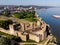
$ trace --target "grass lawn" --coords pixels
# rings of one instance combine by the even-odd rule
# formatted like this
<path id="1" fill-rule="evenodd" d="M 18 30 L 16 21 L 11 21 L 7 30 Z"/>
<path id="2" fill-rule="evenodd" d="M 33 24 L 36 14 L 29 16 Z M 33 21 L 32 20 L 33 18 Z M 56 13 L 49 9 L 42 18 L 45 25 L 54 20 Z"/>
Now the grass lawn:
<path id="1" fill-rule="evenodd" d="M 33 40 L 30 39 L 26 41 L 22 41 L 25 43 L 25 42 L 28 43 L 26 42 L 31 43 L 29 42 L 33 43 L 37 43 Z"/>
<path id="2" fill-rule="evenodd" d="M 26 45 L 38 45 L 36 44 L 23 44 Z"/>
<path id="3" fill-rule="evenodd" d="M 38 43 L 44 43 L 48 40 L 46 39 L 43 40 Z"/>

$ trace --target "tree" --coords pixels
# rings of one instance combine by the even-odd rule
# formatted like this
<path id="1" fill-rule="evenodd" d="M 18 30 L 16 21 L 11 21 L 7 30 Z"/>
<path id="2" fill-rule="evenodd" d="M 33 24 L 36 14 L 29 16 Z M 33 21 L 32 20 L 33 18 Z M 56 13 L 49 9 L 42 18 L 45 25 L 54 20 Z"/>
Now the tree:
<path id="1" fill-rule="evenodd" d="M 4 16 L 5 16 L 9 17 L 10 13 L 11 12 L 7 9 L 5 10 L 4 11 Z"/>
<path id="2" fill-rule="evenodd" d="M 5 29 L 9 29 L 9 24 L 10 24 L 14 23 L 10 20 L 0 20 L 0 27 Z"/>
<path id="3" fill-rule="evenodd" d="M 10 40 L 7 39 L 3 37 L 0 37 L 0 45 L 10 45 Z"/>

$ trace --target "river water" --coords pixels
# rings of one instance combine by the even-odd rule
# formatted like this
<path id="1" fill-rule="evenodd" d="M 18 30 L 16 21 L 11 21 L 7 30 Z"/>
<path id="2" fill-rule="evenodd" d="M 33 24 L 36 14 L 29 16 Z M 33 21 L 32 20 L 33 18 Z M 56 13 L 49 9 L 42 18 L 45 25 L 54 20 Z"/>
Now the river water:
<path id="1" fill-rule="evenodd" d="M 38 10 L 36 11 L 41 18 L 48 24 L 50 25 L 52 34 L 55 36 L 59 43 L 60 43 L 60 18 L 54 18 L 53 15 L 60 15 L 60 8 L 50 8 L 46 9 Z"/>

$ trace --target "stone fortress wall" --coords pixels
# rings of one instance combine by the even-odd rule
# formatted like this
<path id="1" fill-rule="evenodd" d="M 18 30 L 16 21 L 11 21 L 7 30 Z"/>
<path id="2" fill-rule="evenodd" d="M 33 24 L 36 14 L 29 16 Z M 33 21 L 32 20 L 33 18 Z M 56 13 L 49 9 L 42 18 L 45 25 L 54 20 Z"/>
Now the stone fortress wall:
<path id="1" fill-rule="evenodd" d="M 27 24 L 23 23 L 19 23 L 21 24 L 21 30 L 17 31 L 14 30 L 14 25 L 9 25 L 9 30 L 5 30 L 1 28 L 0 27 L 0 31 L 7 33 L 12 35 L 19 36 L 22 40 L 26 41 L 27 39 L 27 37 L 30 37 L 28 38 L 37 42 L 41 42 L 40 41 L 45 39 L 47 37 L 46 26 L 47 26 L 45 22 L 40 18 L 37 19 L 39 19 L 36 24 L 35 26 L 35 23 L 31 22 L 30 22 L 28 27 Z M 5 31 L 3 31 L 3 30 L 4 30 Z"/>

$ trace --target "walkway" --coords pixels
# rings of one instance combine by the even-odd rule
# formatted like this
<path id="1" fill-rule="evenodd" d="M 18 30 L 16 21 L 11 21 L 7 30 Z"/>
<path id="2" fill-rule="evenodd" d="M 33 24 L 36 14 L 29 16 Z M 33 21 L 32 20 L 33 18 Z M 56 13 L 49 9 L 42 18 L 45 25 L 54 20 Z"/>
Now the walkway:
<path id="1" fill-rule="evenodd" d="M 47 43 L 51 40 L 53 36 L 50 36 L 50 34 L 47 38 L 46 42 L 44 43 L 40 43 L 37 45 L 47 45 Z"/>

